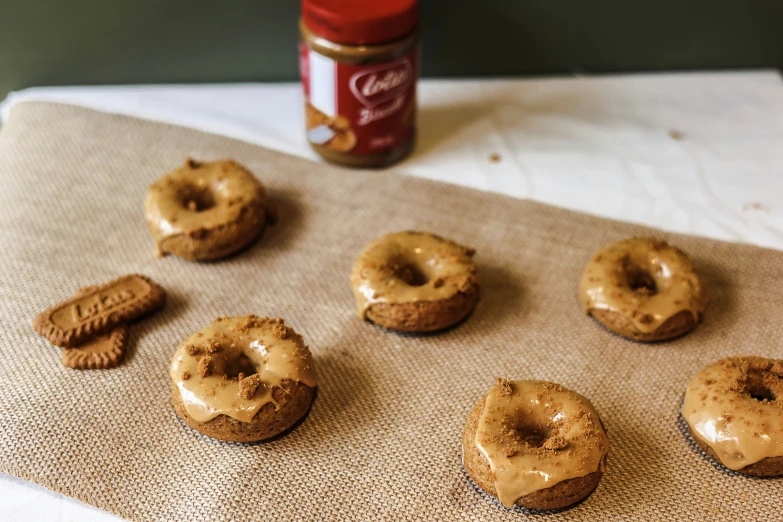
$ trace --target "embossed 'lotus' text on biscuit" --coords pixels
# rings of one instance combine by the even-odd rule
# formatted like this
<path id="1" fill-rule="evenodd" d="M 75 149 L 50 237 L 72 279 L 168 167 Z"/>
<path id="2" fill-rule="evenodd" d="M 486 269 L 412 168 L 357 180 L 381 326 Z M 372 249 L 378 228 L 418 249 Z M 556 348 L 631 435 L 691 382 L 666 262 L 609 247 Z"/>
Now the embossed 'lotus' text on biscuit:
<path id="1" fill-rule="evenodd" d="M 122 324 L 164 306 L 166 298 L 165 290 L 149 279 L 140 275 L 127 275 L 105 284 L 80 290 L 76 296 L 39 314 L 33 321 L 34 328 L 54 345 L 66 348 L 77 346 Z"/>
<path id="2" fill-rule="evenodd" d="M 123 304 L 136 298 L 136 294 L 131 290 L 125 289 L 114 295 L 100 296 L 97 297 L 98 302 L 83 307 L 78 303 L 73 306 L 73 320 L 76 322 L 82 322 L 102 313 L 107 312 Z"/>
<path id="3" fill-rule="evenodd" d="M 107 316 L 124 307 L 128 307 L 150 295 L 153 291 L 153 287 L 142 278 L 124 278 L 111 283 L 106 287 L 100 287 L 91 293 L 65 303 L 50 316 L 52 323 L 64 329 L 71 328 L 103 316 Z"/>

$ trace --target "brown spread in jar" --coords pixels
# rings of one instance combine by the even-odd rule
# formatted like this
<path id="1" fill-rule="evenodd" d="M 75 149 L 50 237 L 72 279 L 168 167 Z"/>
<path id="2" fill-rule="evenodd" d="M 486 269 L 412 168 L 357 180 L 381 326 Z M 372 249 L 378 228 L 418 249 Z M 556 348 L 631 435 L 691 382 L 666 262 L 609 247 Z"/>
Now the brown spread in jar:
<path id="1" fill-rule="evenodd" d="M 316 152 L 329 161 L 354 167 L 383 167 L 401 160 L 412 151 L 415 135 L 416 99 L 416 79 L 418 75 L 418 0 L 389 0 L 382 2 L 368 2 L 364 0 L 302 0 L 300 69 L 305 98 L 305 121 L 308 141 Z"/>

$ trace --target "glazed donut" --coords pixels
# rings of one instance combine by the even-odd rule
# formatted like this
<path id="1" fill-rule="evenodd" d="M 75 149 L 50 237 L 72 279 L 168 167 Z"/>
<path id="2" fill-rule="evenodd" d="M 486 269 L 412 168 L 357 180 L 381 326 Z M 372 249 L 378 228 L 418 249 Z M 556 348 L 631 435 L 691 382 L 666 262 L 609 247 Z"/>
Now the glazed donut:
<path id="1" fill-rule="evenodd" d="M 568 506 L 588 496 L 598 485 L 603 475 L 610 444 L 597 412 L 586 398 L 557 384 L 543 381 L 511 381 L 499 378 L 497 383 L 469 414 L 462 440 L 462 459 L 465 470 L 476 484 L 509 508 L 515 504 L 534 509 L 555 509 Z"/>
<path id="2" fill-rule="evenodd" d="M 579 287 L 579 298 L 586 314 L 591 315 L 611 331 L 633 340 L 649 342 L 670 339 L 690 331 L 700 321 L 707 302 L 707 293 L 691 261 L 685 253 L 661 240 L 652 238 L 633 238 L 610 244 L 595 253 L 584 270 Z"/>
<path id="3" fill-rule="evenodd" d="M 744 474 L 758 476 L 774 476 L 783 475 L 783 361 L 749 356 L 722 359 L 707 366 L 694 376 L 687 387 L 681 412 L 693 438 L 702 449 L 715 460 L 730 469 Z"/>
<path id="4" fill-rule="evenodd" d="M 188 159 L 183 166 L 167 174 L 150 186 L 145 203 L 145 215 L 147 223 L 160 255 L 170 254 L 189 260 L 212 260 L 227 256 L 250 244 L 263 233 L 266 223 L 265 209 L 266 197 L 263 185 L 246 169 L 232 160 L 204 163 Z"/>
<path id="5" fill-rule="evenodd" d="M 475 251 L 449 240 L 424 232 L 405 231 L 386 235 L 370 243 L 360 254 L 354 263 L 350 279 L 360 317 L 391 329 L 409 332 L 426 332 L 440 330 L 455 324 L 464 318 L 472 311 L 479 297 L 479 286 L 475 265 L 472 260 Z"/>
<path id="6" fill-rule="evenodd" d="M 203 434 L 216 439 L 235 442 L 252 442 L 270 438 L 288 429 L 305 415 L 313 401 L 317 382 L 317 375 L 311 355 L 301 336 L 279 319 L 270 319 L 250 315 L 243 317 L 217 318 L 212 325 L 192 335 L 181 344 L 174 354 L 170 368 L 173 403 L 177 414 L 188 425 Z"/>

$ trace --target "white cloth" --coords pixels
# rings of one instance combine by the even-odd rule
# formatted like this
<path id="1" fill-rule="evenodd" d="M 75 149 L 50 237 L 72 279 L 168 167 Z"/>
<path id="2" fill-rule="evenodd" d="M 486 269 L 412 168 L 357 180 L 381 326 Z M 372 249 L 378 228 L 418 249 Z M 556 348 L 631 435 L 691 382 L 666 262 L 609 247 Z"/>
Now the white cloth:
<path id="1" fill-rule="evenodd" d="M 414 155 L 398 167 L 401 171 L 418 176 L 536 200 L 605 217 L 645 224 L 667 230 L 783 249 L 783 109 L 783 83 L 777 71 L 703 73 L 587 78 L 506 80 L 427 80 L 420 83 L 419 143 Z M 242 84 L 236 85 L 35 88 L 11 94 L 0 106 L 3 119 L 14 104 L 26 100 L 57 101 L 197 128 L 315 159 L 304 139 L 302 97 L 298 84 Z M 9 476 L 0 476 L 0 520 L 118 520 L 113 516 Z"/>
<path id="2" fill-rule="evenodd" d="M 707 73 L 588 78 L 512 80 L 428 80 L 420 83 L 420 139 L 416 153 L 398 168 L 410 174 L 536 200 L 612 218 L 652 225 L 668 230 L 783 249 L 783 210 L 777 203 L 783 191 L 783 84 L 775 71 L 739 73 Z M 238 85 L 101 87 L 31 89 L 10 95 L 2 107 L 4 115 L 15 102 L 32 99 L 60 101 L 192 127 L 226 135 L 314 159 L 304 139 L 301 93 L 297 84 L 242 84 Z M 498 163 L 488 159 L 498 153 Z"/>

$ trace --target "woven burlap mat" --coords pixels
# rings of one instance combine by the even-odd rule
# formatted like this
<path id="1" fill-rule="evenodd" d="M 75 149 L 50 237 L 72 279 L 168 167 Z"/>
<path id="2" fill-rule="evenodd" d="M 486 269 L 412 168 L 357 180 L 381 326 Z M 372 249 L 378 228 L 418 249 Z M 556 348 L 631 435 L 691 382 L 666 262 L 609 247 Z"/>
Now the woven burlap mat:
<path id="1" fill-rule="evenodd" d="M 15 107 L 0 134 L 0 351 L 0 469 L 133 520 L 515 520 L 536 514 L 507 510 L 475 489 L 462 470 L 459 455 L 460 435 L 469 410 L 499 376 L 553 380 L 588 396 L 602 416 L 612 443 L 607 472 L 595 493 L 575 508 L 546 516 L 546 520 L 769 520 L 779 516 L 783 480 L 750 479 L 721 471 L 695 449 L 678 424 L 678 409 L 688 378 L 711 360 L 741 353 L 783 358 L 780 318 L 783 314 L 783 252 L 657 232 L 690 253 L 707 278 L 714 298 L 703 323 L 689 336 L 664 344 L 638 345 L 611 334 L 580 312 L 575 293 L 579 276 L 591 253 L 605 243 L 651 230 L 542 205 L 388 173 L 337 169 L 202 132 L 61 105 L 27 102 Z M 218 316 L 250 313 L 284 317 L 310 344 L 322 378 L 317 399 L 307 419 L 286 436 L 262 445 L 221 444 L 201 436 L 180 423 L 170 403 L 169 359 L 180 341 Z M 443 334 L 419 337 L 394 334 L 357 319 L 347 276 L 355 256 L 367 242 L 384 233 L 403 229 L 425 229 L 473 246 L 483 283 L 481 303 L 465 324 Z M 157 258 L 144 221 L 142 203 L 149 184 L 189 156 L 201 159 L 235 158 L 248 166 L 266 184 L 281 221 L 247 252 L 218 263 L 194 264 L 171 257 Z M 129 356 L 120 368 L 102 371 L 74 371 L 60 365 L 60 353 L 32 330 L 31 319 L 38 312 L 82 287 L 133 272 L 147 274 L 168 289 L 168 307 L 131 328 Z"/>

